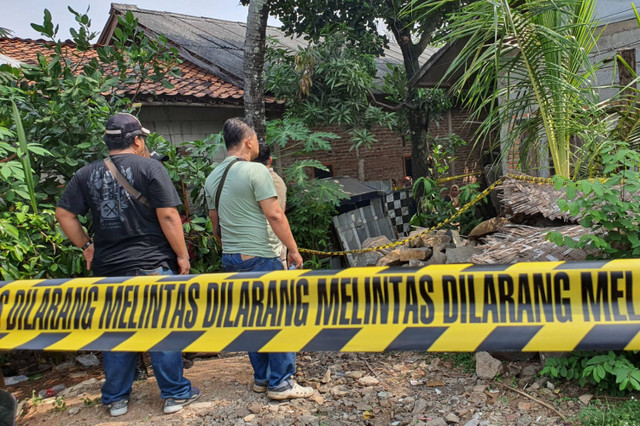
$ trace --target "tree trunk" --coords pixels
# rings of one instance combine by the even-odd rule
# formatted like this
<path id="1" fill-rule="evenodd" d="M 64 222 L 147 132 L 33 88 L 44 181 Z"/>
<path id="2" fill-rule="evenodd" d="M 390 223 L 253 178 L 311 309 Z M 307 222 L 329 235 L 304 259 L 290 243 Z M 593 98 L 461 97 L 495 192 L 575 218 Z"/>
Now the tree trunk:
<path id="1" fill-rule="evenodd" d="M 269 8 L 268 5 L 268 0 L 250 0 L 249 9 L 247 20 L 247 26 L 244 49 L 244 68 L 245 72 L 244 81 L 244 96 L 245 116 L 252 120 L 259 140 L 264 141 L 266 136 L 266 126 L 264 94 L 264 77 L 263 73 L 264 69 L 265 53 L 266 31 Z"/>
<path id="2" fill-rule="evenodd" d="M 414 181 L 420 177 L 428 175 L 428 161 L 430 154 L 430 148 L 427 142 L 427 136 L 429 120 L 429 115 L 427 112 L 409 109 L 407 114 L 410 134 L 410 138 L 412 150 L 411 160 L 412 170 L 412 177 Z M 419 57 L 422 52 L 411 40 L 411 33 L 405 29 L 395 34 L 397 43 L 401 49 L 403 56 L 406 75 L 408 82 L 418 71 L 420 66 L 419 61 Z M 407 97 L 410 101 L 415 98 L 415 88 L 408 88 Z"/>

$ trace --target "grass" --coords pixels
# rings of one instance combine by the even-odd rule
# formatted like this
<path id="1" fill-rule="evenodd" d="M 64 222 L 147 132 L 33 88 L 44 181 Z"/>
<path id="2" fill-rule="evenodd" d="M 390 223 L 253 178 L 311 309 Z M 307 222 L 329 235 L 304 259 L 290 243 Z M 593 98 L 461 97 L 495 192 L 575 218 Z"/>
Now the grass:
<path id="1" fill-rule="evenodd" d="M 581 425 L 586 426 L 634 426 L 640 424 L 640 401 L 635 399 L 631 399 L 620 403 L 603 402 L 599 400 L 592 401 L 592 404 L 582 409 L 578 415 L 578 419 Z"/>
<path id="2" fill-rule="evenodd" d="M 461 369 L 466 373 L 471 373 L 475 372 L 476 363 L 475 360 L 475 353 L 459 352 L 452 353 L 443 353 L 438 356 L 444 361 L 449 361 L 453 363 L 453 367 L 457 367 Z"/>

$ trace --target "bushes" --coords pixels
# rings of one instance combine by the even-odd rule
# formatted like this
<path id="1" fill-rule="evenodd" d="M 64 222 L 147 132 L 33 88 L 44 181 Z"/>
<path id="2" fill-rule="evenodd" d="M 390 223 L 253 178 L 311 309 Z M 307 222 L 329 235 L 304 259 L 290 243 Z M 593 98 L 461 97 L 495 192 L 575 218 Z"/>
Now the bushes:
<path id="1" fill-rule="evenodd" d="M 37 214 L 30 212 L 28 206 L 18 203 L 13 208 L 7 211 L 0 211 L 0 279 L 5 280 L 47 278 L 58 278 L 88 275 L 85 266 L 81 250 L 74 247 L 67 242 L 55 220 L 54 212 L 48 209 L 42 210 Z"/>
<path id="2" fill-rule="evenodd" d="M 631 352 L 618 352 L 610 351 L 606 354 L 591 352 L 576 352 L 567 357 L 549 358 L 540 374 L 555 378 L 561 378 L 576 381 L 581 387 L 590 384 L 595 386 L 598 391 L 613 394 L 620 394 L 640 390 L 640 369 L 635 365 L 640 365 L 640 355 L 637 351 Z"/>

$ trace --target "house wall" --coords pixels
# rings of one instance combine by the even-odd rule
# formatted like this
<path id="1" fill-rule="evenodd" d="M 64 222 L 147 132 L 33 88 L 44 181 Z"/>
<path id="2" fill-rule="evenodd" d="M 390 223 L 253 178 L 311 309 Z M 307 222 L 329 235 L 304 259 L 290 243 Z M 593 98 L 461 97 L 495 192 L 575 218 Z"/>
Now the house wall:
<path id="1" fill-rule="evenodd" d="M 319 152 L 313 158 L 333 168 L 333 176 L 351 176 L 362 181 L 395 180 L 399 183 L 407 173 L 405 169 L 405 158 L 412 156 L 410 139 L 403 140 L 399 134 L 386 128 L 378 126 L 374 130 L 378 142 L 368 148 L 350 149 L 352 145 L 348 135 L 337 127 L 324 129 L 342 136 L 332 142 L 332 150 L 328 152 Z M 182 106 L 154 104 L 146 104 L 141 108 L 139 117 L 144 126 L 152 132 L 156 132 L 174 144 L 179 144 L 186 141 L 201 140 L 214 133 L 220 132 L 225 121 L 229 118 L 244 115 L 243 108 L 237 108 L 201 105 L 201 106 L 188 105 Z M 467 116 L 463 111 L 455 109 L 441 117 L 437 125 L 431 123 L 430 132 L 433 137 L 446 136 L 452 132 L 467 141 L 472 141 L 472 135 L 475 128 L 465 123 Z M 456 153 L 457 158 L 451 165 L 450 174 L 455 175 L 481 170 L 480 151 L 470 142 Z M 284 165 L 294 160 L 284 160 Z M 220 160 L 226 153 L 220 152 Z"/>
<path id="2" fill-rule="evenodd" d="M 640 70 L 638 63 L 640 60 L 640 30 L 636 19 L 627 20 L 608 24 L 600 37 L 591 57 L 593 63 L 608 59 L 615 59 L 618 50 L 629 49 L 636 49 L 636 71 Z M 619 84 L 619 76 L 614 61 L 609 61 L 603 65 L 601 69 L 596 73 L 597 83 L 599 85 Z M 618 92 L 615 88 L 601 89 L 601 100 L 608 99 Z"/>
<path id="3" fill-rule="evenodd" d="M 225 121 L 229 118 L 244 115 L 244 109 L 238 108 L 202 105 L 198 106 L 190 105 L 178 105 L 144 104 L 140 111 L 139 117 L 144 126 L 150 130 L 159 134 L 176 145 L 186 141 L 201 140 L 212 134 L 220 132 Z"/>
<path id="4" fill-rule="evenodd" d="M 350 176 L 362 181 L 394 180 L 399 184 L 407 174 L 405 167 L 405 158 L 411 157 L 411 144 L 409 138 L 403 139 L 401 135 L 384 127 L 376 126 L 373 131 L 378 141 L 367 148 L 351 149 L 352 144 L 347 133 L 337 127 L 323 128 L 322 130 L 337 133 L 341 137 L 332 141 L 332 150 L 328 152 L 318 152 L 312 157 L 326 166 L 331 166 L 334 176 Z M 441 117 L 437 124 L 431 123 L 429 131 L 432 137 L 443 137 L 454 133 L 469 143 L 456 151 L 456 158 L 450 166 L 450 175 L 458 175 L 482 170 L 482 164 L 480 155 L 481 149 L 473 146 L 473 134 L 477 126 L 465 122 L 468 118 L 467 113 L 459 109 L 454 109 Z M 284 167 L 294 160 L 289 158 L 284 160 Z"/>

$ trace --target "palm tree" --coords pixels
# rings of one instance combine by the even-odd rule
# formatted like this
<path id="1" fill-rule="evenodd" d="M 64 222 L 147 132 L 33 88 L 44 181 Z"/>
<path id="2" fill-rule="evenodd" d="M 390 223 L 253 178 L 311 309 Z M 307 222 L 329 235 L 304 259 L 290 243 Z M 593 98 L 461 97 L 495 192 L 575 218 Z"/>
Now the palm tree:
<path id="1" fill-rule="evenodd" d="M 585 155 L 600 138 L 585 134 L 594 122 L 594 108 L 598 102 L 597 92 L 593 87 L 594 74 L 597 67 L 591 64 L 588 56 L 597 42 L 596 24 L 593 20 L 595 0 L 496 0 L 470 2 L 450 20 L 447 41 L 467 40 L 460 54 L 452 63 L 444 78 L 461 73 L 453 88 L 459 93 L 465 106 L 472 111 L 472 118 L 479 119 L 486 116 L 480 128 L 480 136 L 489 137 L 498 129 L 502 129 L 502 155 L 517 142 L 527 152 L 548 148 L 556 174 L 570 178 L 590 156 Z M 452 0 L 416 0 L 416 8 L 437 8 Z"/>

